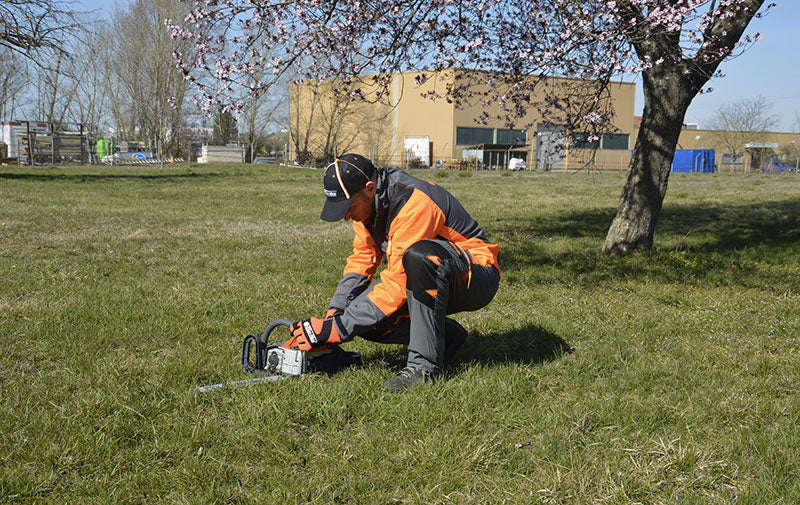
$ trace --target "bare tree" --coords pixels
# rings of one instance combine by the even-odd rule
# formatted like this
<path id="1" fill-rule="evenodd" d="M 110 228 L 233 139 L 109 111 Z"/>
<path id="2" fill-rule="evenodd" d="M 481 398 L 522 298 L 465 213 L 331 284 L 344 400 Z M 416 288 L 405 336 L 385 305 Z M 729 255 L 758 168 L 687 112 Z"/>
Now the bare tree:
<path id="1" fill-rule="evenodd" d="M 788 144 L 782 145 L 780 149 L 780 154 L 783 159 L 788 162 L 792 164 L 796 169 L 800 169 L 800 145 L 796 141 L 792 141 Z"/>
<path id="2" fill-rule="evenodd" d="M 298 83 L 291 89 L 291 115 L 292 119 L 291 140 L 296 152 L 298 162 L 302 164 L 311 163 L 324 164 L 353 147 L 358 130 L 349 126 L 355 117 L 356 105 L 352 98 L 339 91 L 337 82 L 330 80 L 317 81 L 311 80 Z"/>
<path id="3" fill-rule="evenodd" d="M 81 30 L 80 13 L 72 8 L 73 2 L 69 1 L 64 2 L 57 0 L 15 0 L 0 2 L 0 45 L 38 62 L 36 57 L 37 51 L 48 50 L 58 53 L 65 53 L 65 45 Z"/>
<path id="4" fill-rule="evenodd" d="M 788 144 L 781 145 L 781 154 L 783 159 L 793 164 L 796 170 L 800 170 L 800 143 L 793 140 Z M 796 121 L 792 131 L 796 133 L 800 130 L 800 112 L 795 112 Z"/>
<path id="5" fill-rule="evenodd" d="M 378 165 L 390 165 L 395 154 L 392 143 L 390 115 L 394 109 L 389 105 L 384 103 L 371 104 L 362 102 L 358 104 L 359 111 L 355 114 L 362 122 L 358 129 L 362 145 L 368 146 L 370 159 Z"/>
<path id="6" fill-rule="evenodd" d="M 109 62 L 110 48 L 106 42 L 109 38 L 108 29 L 103 25 L 98 23 L 89 31 L 84 43 L 78 46 L 73 60 L 74 72 L 81 77 L 76 81 L 75 96 L 71 103 L 69 115 L 72 122 L 84 124 L 91 131 L 97 132 L 104 120 L 106 106 L 109 90 L 107 83 L 109 76 Z"/>
<path id="7" fill-rule="evenodd" d="M 249 95 L 245 102 L 244 109 L 239 119 L 240 128 L 246 137 L 250 154 L 251 162 L 255 157 L 258 149 L 259 139 L 265 138 L 268 133 L 288 126 L 288 122 L 289 84 L 285 78 L 277 81 L 267 89 L 255 94 Z M 254 83 L 264 78 L 257 73 L 250 77 Z"/>
<path id="8" fill-rule="evenodd" d="M 712 137 L 725 147 L 730 158 L 730 167 L 734 172 L 737 160 L 743 158 L 746 150 L 745 145 L 751 142 L 759 142 L 764 140 L 765 133 L 773 129 L 777 122 L 772 110 L 772 104 L 762 97 L 727 103 L 720 106 L 706 122 L 706 126 L 710 129 L 715 130 Z M 760 165 L 760 159 L 757 155 L 753 159 L 755 166 Z"/>
<path id="9" fill-rule="evenodd" d="M 290 141 L 294 149 L 297 162 L 302 165 L 309 163 L 312 158 L 311 147 L 312 128 L 321 96 L 318 82 L 309 81 L 292 86 L 290 93 L 290 103 L 292 123 L 290 130 Z M 304 94 L 311 94 L 310 101 L 304 98 Z"/>
<path id="10" fill-rule="evenodd" d="M 345 153 L 353 147 L 357 136 L 358 128 L 349 127 L 355 116 L 354 100 L 347 94 L 340 91 L 332 81 L 322 82 L 321 87 L 328 88 L 321 92 L 324 98 L 320 103 L 318 120 L 313 124 L 317 131 L 316 138 L 324 139 L 322 144 L 318 146 L 316 150 L 320 155 L 317 161 L 323 164 L 330 162 L 338 155 Z"/>
<path id="11" fill-rule="evenodd" d="M 76 95 L 79 84 L 85 71 L 77 60 L 57 51 L 47 65 L 39 67 L 36 72 L 37 77 L 34 82 L 36 91 L 35 114 L 38 118 L 50 123 L 58 128 L 66 120 L 68 112 Z M 83 44 L 79 42 L 78 47 Z"/>
<path id="12" fill-rule="evenodd" d="M 188 83 L 181 72 L 175 67 L 172 53 L 178 50 L 193 54 L 191 43 L 171 38 L 164 21 L 169 18 L 183 18 L 187 11 L 186 5 L 176 0 L 135 0 L 114 15 L 114 52 L 112 56 L 110 89 L 111 107 L 118 136 L 150 141 L 170 152 L 177 152 L 180 146 L 178 133 L 183 124 L 186 93 Z"/>
<path id="13" fill-rule="evenodd" d="M 9 49 L 5 48 L 0 48 L 0 121 L 11 120 L 16 113 L 18 100 L 21 96 L 26 84 L 25 78 L 26 72 L 26 67 L 23 61 Z"/>

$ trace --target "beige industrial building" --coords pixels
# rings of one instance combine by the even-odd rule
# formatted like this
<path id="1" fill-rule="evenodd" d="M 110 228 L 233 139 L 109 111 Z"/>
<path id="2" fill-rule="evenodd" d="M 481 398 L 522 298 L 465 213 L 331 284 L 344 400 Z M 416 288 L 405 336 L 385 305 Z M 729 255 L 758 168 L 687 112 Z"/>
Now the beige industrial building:
<path id="1" fill-rule="evenodd" d="M 364 76 L 353 86 L 367 99 L 354 101 L 335 92 L 336 81 L 305 81 L 292 85 L 290 96 L 290 127 L 289 158 L 300 164 L 320 164 L 330 157 L 347 152 L 362 153 L 381 165 L 446 166 L 473 168 L 506 169 L 522 162 L 527 169 L 547 170 L 592 168 L 604 170 L 627 170 L 638 129 L 635 116 L 635 83 L 613 82 L 609 88 L 615 114 L 613 126 L 591 143 L 584 132 L 568 132 L 545 122 L 534 106 L 510 128 L 500 119 L 489 120 L 480 125 L 475 121 L 485 112 L 491 119 L 501 115 L 498 104 L 484 106 L 479 103 L 461 108 L 443 98 L 431 99 L 430 95 L 443 93 L 445 89 L 466 86 L 477 92 L 498 93 L 474 83 L 486 81 L 478 71 L 451 69 L 420 78 L 421 71 L 398 73 L 386 76 L 388 96 L 379 96 L 373 79 L 383 76 Z M 719 154 L 727 152 L 721 137 L 708 131 L 686 129 L 681 135 L 678 149 L 716 149 Z M 770 134 L 748 142 L 759 153 L 776 152 L 794 139 L 800 148 L 800 136 L 792 134 Z M 536 88 L 552 93 L 567 92 L 582 84 L 581 80 L 552 78 Z M 739 154 L 726 158 L 733 169 L 745 170 L 746 161 Z M 532 103 L 543 102 L 545 91 L 531 98 Z"/>

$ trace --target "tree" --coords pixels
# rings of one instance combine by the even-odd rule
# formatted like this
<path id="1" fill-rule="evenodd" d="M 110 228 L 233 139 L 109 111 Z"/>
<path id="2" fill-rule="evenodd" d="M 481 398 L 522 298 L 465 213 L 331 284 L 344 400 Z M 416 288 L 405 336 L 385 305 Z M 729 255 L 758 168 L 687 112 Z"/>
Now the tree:
<path id="1" fill-rule="evenodd" d="M 98 132 L 105 123 L 108 100 L 112 87 L 108 85 L 110 77 L 111 47 L 108 42 L 111 38 L 111 34 L 105 24 L 95 23 L 87 32 L 87 36 L 83 42 L 76 47 L 75 56 L 72 60 L 74 69 L 73 73 L 79 77 L 76 83 L 75 97 L 70 108 L 69 115 L 71 121 L 85 125 L 89 131 Z"/>
<path id="2" fill-rule="evenodd" d="M 390 116 L 392 112 L 391 106 L 383 104 L 373 107 L 362 107 L 362 110 L 356 112 L 354 116 L 358 117 L 361 125 L 359 133 L 363 145 L 370 146 L 369 158 L 378 166 L 383 165 L 390 165 L 398 159 L 393 149 L 397 146 L 391 145 L 391 120 Z"/>
<path id="3" fill-rule="evenodd" d="M 282 129 L 289 125 L 287 116 L 289 97 L 288 80 L 283 79 L 275 82 L 270 88 L 269 92 L 262 90 L 258 93 L 247 93 L 243 110 L 239 119 L 240 129 L 246 136 L 249 154 L 246 158 L 251 162 L 256 157 L 260 147 L 267 147 L 262 141 L 266 139 L 268 132 Z M 248 91 L 250 86 L 265 80 L 264 69 L 248 77 Z"/>
<path id="4" fill-rule="evenodd" d="M 356 117 L 363 119 L 356 101 L 338 89 L 338 83 L 334 80 L 308 80 L 293 86 L 291 100 L 293 128 L 291 128 L 292 140 L 299 163 L 321 166 L 327 165 L 338 155 L 352 149 L 359 131 L 352 124 Z"/>
<path id="5" fill-rule="evenodd" d="M 34 84 L 36 92 L 36 106 L 35 115 L 59 129 L 66 120 L 67 115 L 77 91 L 78 85 L 82 76 L 74 74 L 76 60 L 70 58 L 63 53 L 57 52 L 47 66 L 41 66 L 37 68 Z"/>
<path id="6" fill-rule="evenodd" d="M 746 99 L 725 104 L 719 107 L 706 122 L 707 128 L 714 130 L 713 136 L 720 144 L 724 146 L 734 159 L 743 155 L 745 151 L 745 143 L 763 141 L 764 133 L 773 129 L 777 123 L 772 111 L 772 106 L 763 96 L 752 99 Z M 760 160 L 756 160 L 755 166 L 760 166 Z"/>
<path id="7" fill-rule="evenodd" d="M 356 102 L 347 95 L 330 88 L 335 86 L 335 82 L 325 81 L 320 84 L 322 100 L 320 101 L 318 118 L 314 122 L 314 126 L 317 130 L 316 138 L 324 139 L 324 142 L 315 149 L 320 155 L 317 164 L 323 166 L 333 161 L 335 157 L 350 150 L 356 138 L 357 129 L 346 127 L 347 123 L 353 120 Z"/>
<path id="8" fill-rule="evenodd" d="M 72 2 L 63 2 L 56 0 L 16 0 L 0 2 L 0 46 L 11 50 L 33 60 L 37 51 L 47 50 L 65 54 L 65 44 L 81 31 L 81 23 L 77 12 L 71 9 Z"/>
<path id="9" fill-rule="evenodd" d="M 28 100 L 24 110 L 56 125 L 66 120 L 66 115 L 75 93 L 76 81 L 70 71 L 73 65 L 72 52 L 84 31 L 85 26 L 84 17 L 86 12 L 73 10 L 73 1 L 45 0 L 16 0 L 0 3 L 0 46 L 5 54 L 3 60 L 11 54 L 18 55 L 32 63 L 26 96 Z M 16 98 L 16 94 L 5 93 L 10 98 Z"/>
<path id="10" fill-rule="evenodd" d="M 113 26 L 108 43 L 113 50 L 110 60 L 109 98 L 118 139 L 153 141 L 166 152 L 177 153 L 181 146 L 178 133 L 183 125 L 187 95 L 188 82 L 185 77 L 172 63 L 172 55 L 176 50 L 188 55 L 193 55 L 193 49 L 189 43 L 171 38 L 165 26 L 165 19 L 183 15 L 189 10 L 178 0 L 133 0 L 129 5 L 119 7 L 113 18 Z"/>
<path id="11" fill-rule="evenodd" d="M 291 112 L 290 116 L 293 122 L 290 129 L 290 141 L 294 149 L 296 156 L 296 160 L 299 164 L 304 165 L 312 161 L 311 147 L 310 143 L 311 137 L 311 131 L 320 96 L 316 82 L 304 82 L 292 87 L 290 94 L 290 104 Z M 311 93 L 311 98 L 309 106 L 303 107 L 300 105 L 308 102 L 303 100 L 301 95 L 304 93 Z"/>
<path id="12" fill-rule="evenodd" d="M 647 11 L 631 2 L 622 2 L 619 19 L 625 39 L 629 41 L 640 59 L 649 65 L 642 70 L 645 106 L 627 181 L 624 187 L 618 210 L 606 237 L 604 251 L 611 254 L 639 250 L 648 250 L 652 247 L 655 230 L 661 210 L 675 149 L 686 112 L 693 99 L 716 72 L 722 61 L 732 54 L 750 21 L 762 6 L 764 0 L 742 0 L 729 2 L 721 1 L 718 8 L 712 1 L 710 10 L 699 18 L 697 29 L 681 30 L 687 20 L 687 11 L 680 5 L 695 5 L 709 2 L 670 2 L 661 13 L 655 5 Z M 684 33 L 698 48 L 689 54 L 683 47 Z M 653 26 L 666 28 L 662 30 L 651 30 Z"/>
<path id="13" fill-rule="evenodd" d="M 0 48 L 0 121 L 12 120 L 15 119 L 14 115 L 17 111 L 18 101 L 26 84 L 25 79 L 25 65 L 10 49 Z"/>
<path id="14" fill-rule="evenodd" d="M 782 158 L 793 165 L 796 169 L 800 169 L 800 145 L 793 140 L 791 143 L 781 146 L 780 150 L 780 154 Z"/>
<path id="15" fill-rule="evenodd" d="M 781 155 L 783 159 L 793 164 L 797 170 L 800 170 L 800 142 L 792 141 L 788 144 L 781 146 Z M 796 121 L 792 131 L 796 133 L 800 130 L 800 112 L 795 112 Z"/>
<path id="16" fill-rule="evenodd" d="M 236 119 L 230 111 L 226 111 L 221 108 L 216 115 L 214 119 L 213 134 L 213 141 L 219 145 L 225 145 L 233 139 L 236 138 L 238 132 Z"/>
<path id="17" fill-rule="evenodd" d="M 650 249 L 666 191 L 672 159 L 687 108 L 724 61 L 758 37 L 742 37 L 752 18 L 762 15 L 763 0 L 517 0 L 406 0 L 387 2 L 297 0 L 282 2 L 231 0 L 227 2 L 196 2 L 185 22 L 171 24 L 174 38 L 194 41 L 199 55 L 194 60 L 179 55 L 177 62 L 187 71 L 194 68 L 215 69 L 219 84 L 214 90 L 200 89 L 208 108 L 224 99 L 225 89 L 234 89 L 251 70 L 245 63 L 253 52 L 262 53 L 274 43 L 286 48 L 284 56 L 262 61 L 279 75 L 294 67 L 309 79 L 338 76 L 341 89 L 353 97 L 364 97 L 365 78 L 370 86 L 390 86 L 390 72 L 427 68 L 434 72 L 454 67 L 484 70 L 482 86 L 449 87 L 430 96 L 450 100 L 461 106 L 491 102 L 499 104 L 508 125 L 535 106 L 555 124 L 564 125 L 568 131 L 588 132 L 590 140 L 608 127 L 614 112 L 607 98 L 611 80 L 633 72 L 642 74 L 645 102 L 643 117 L 617 213 L 607 234 L 603 250 L 610 254 Z M 532 101 L 536 90 L 547 86 L 550 76 L 576 76 L 575 89 L 551 94 L 539 104 Z M 224 26 L 230 35 L 208 38 L 201 33 Z M 263 45 L 255 45 L 251 31 L 258 31 Z M 330 59 L 309 59 L 314 54 L 330 54 Z M 232 44 L 239 49 L 231 54 L 222 50 Z M 419 80 L 427 79 L 430 72 L 420 72 Z"/>
<path id="18" fill-rule="evenodd" d="M 288 122 L 288 118 L 284 112 L 288 101 L 288 94 L 284 93 L 269 96 L 263 95 L 251 99 L 245 109 L 240 119 L 247 141 L 249 155 L 247 159 L 251 162 L 256 157 L 259 150 L 273 146 L 267 146 L 267 139 L 268 133 L 283 126 Z"/>

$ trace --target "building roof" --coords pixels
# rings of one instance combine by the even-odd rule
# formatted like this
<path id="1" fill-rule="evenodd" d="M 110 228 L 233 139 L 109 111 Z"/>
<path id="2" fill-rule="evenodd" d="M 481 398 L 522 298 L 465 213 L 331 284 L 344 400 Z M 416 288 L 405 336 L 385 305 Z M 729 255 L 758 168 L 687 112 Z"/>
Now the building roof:
<path id="1" fill-rule="evenodd" d="M 492 151 L 525 150 L 530 147 L 530 144 L 487 144 L 479 144 L 477 145 L 464 147 L 464 149 L 479 149 Z"/>

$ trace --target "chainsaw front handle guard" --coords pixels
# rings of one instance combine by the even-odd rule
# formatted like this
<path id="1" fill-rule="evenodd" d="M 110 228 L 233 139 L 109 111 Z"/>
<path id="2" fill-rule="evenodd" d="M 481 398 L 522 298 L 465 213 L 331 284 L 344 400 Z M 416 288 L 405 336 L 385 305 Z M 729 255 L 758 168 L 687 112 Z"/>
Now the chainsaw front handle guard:
<path id="1" fill-rule="evenodd" d="M 268 340 L 270 335 L 274 329 L 280 326 L 290 327 L 294 322 L 287 319 L 281 318 L 270 322 L 260 338 L 256 335 L 248 335 L 244 338 L 242 352 L 242 366 L 244 371 L 251 374 L 263 373 L 266 367 L 266 352 L 268 345 Z M 255 365 L 254 367 L 250 361 L 251 345 L 255 345 L 256 350 Z"/>

